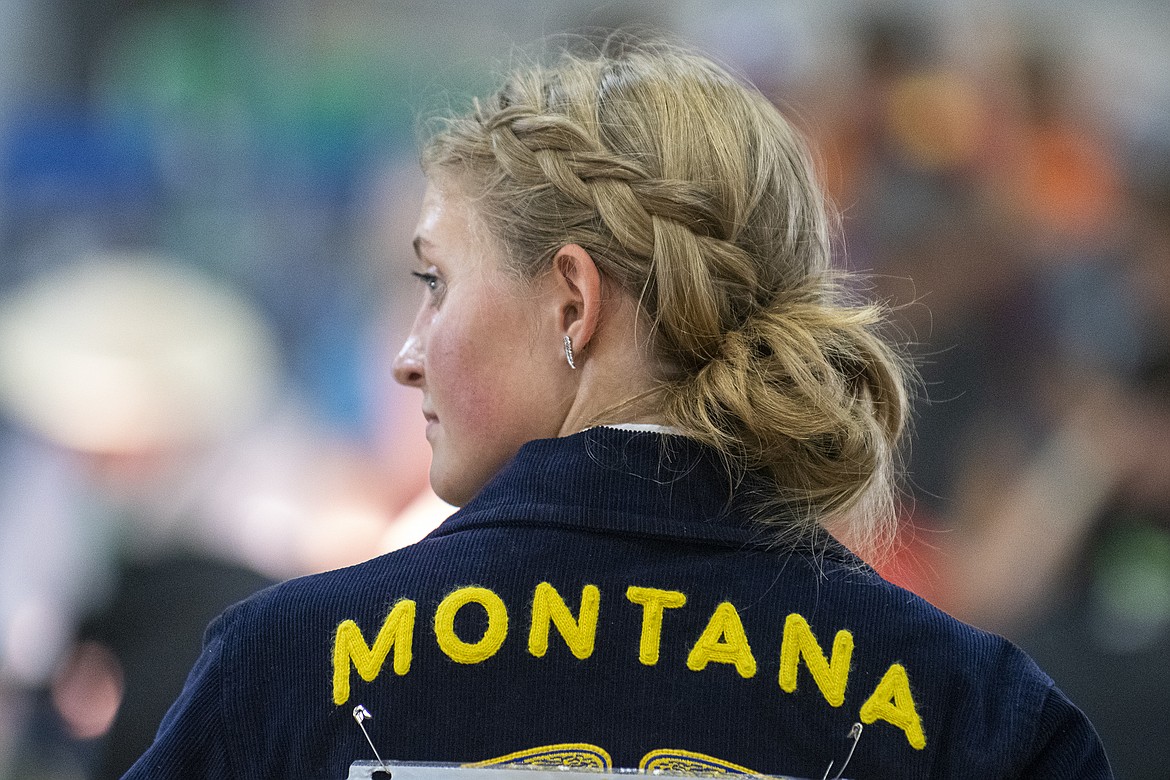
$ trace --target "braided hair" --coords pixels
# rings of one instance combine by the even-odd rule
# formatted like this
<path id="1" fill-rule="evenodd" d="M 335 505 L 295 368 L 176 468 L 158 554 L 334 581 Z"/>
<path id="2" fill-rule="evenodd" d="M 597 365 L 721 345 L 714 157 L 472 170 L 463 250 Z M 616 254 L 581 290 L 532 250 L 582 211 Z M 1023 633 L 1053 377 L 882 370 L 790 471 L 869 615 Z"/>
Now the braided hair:
<path id="1" fill-rule="evenodd" d="M 803 143 L 795 129 L 761 94 L 707 59 L 672 46 L 642 45 L 584 56 L 566 53 L 551 67 L 531 66 L 514 71 L 500 90 L 465 116 L 449 118 L 425 145 L 423 163 L 428 175 L 451 178 L 471 198 L 480 222 L 501 245 L 514 273 L 527 280 L 546 272 L 559 248 L 576 243 L 590 253 L 602 274 L 638 300 L 647 344 L 659 370 L 655 392 L 664 422 L 719 450 L 737 475 L 763 474 L 770 489 L 755 497 L 761 518 L 773 520 L 777 540 L 806 538 L 816 524 L 843 519 L 852 543 L 873 550 L 892 537 L 895 452 L 907 415 L 906 366 L 876 331 L 884 318 L 880 306 L 856 304 L 845 294 L 842 273 L 831 269 L 830 220 Z"/>

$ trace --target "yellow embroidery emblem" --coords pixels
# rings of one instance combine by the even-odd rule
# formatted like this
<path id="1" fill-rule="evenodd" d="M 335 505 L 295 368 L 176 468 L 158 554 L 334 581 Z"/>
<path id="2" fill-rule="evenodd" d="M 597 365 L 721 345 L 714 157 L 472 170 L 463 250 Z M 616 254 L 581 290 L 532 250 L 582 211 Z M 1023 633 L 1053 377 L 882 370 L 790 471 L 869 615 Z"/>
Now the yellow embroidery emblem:
<path id="1" fill-rule="evenodd" d="M 611 757 L 604 749 L 594 745 L 583 743 L 566 743 L 527 749 L 484 761 L 463 765 L 470 768 L 509 765 L 548 766 L 600 769 L 604 770 L 613 769 Z"/>
<path id="2" fill-rule="evenodd" d="M 659 749 L 647 753 L 641 760 L 638 768 L 646 773 L 665 772 L 688 775 L 740 775 L 759 776 L 757 772 L 727 761 L 696 752 L 676 749 Z"/>

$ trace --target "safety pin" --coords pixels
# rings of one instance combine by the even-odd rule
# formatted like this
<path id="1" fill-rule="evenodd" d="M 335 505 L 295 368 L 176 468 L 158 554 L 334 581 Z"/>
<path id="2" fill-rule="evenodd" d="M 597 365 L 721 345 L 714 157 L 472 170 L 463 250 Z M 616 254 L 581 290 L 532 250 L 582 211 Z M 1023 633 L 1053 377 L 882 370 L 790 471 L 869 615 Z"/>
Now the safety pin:
<path id="1" fill-rule="evenodd" d="M 372 720 L 373 716 L 367 708 L 360 704 L 354 708 L 352 714 L 377 759 L 382 771 L 389 776 L 390 772 L 377 750 L 363 722 L 368 719 Z"/>
<path id="2" fill-rule="evenodd" d="M 846 738 L 852 739 L 852 745 L 849 750 L 848 754 L 841 768 L 832 780 L 841 780 L 844 772 L 851 760 L 856 749 L 863 727 L 860 722 L 855 722 Z M 828 780 L 830 771 L 832 770 L 834 762 L 832 760 L 824 773 L 822 780 Z"/>

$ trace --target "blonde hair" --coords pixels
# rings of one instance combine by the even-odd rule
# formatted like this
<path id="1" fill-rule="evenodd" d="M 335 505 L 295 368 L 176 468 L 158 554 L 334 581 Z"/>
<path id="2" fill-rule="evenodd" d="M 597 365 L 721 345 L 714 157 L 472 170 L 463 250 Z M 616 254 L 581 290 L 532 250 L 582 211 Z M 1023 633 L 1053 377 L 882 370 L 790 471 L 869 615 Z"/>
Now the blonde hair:
<path id="1" fill-rule="evenodd" d="M 764 496 L 754 495 L 761 517 L 774 519 L 777 539 L 807 538 L 817 524 L 846 517 L 851 544 L 873 550 L 892 536 L 895 450 L 907 416 L 906 368 L 894 350 L 875 333 L 884 316 L 879 306 L 853 304 L 843 292 L 841 273 L 831 270 L 830 219 L 803 143 L 794 127 L 759 93 L 704 57 L 667 45 L 641 45 L 585 55 L 564 53 L 554 65 L 518 68 L 498 92 L 465 116 L 448 119 L 426 145 L 422 162 L 430 175 L 452 176 L 473 198 L 480 221 L 499 239 L 517 274 L 531 280 L 547 270 L 558 249 L 573 242 L 588 250 L 604 276 L 636 297 L 649 328 L 648 347 L 663 370 L 655 391 L 664 421 L 721 452 L 736 476 L 763 474 L 769 484 Z"/>

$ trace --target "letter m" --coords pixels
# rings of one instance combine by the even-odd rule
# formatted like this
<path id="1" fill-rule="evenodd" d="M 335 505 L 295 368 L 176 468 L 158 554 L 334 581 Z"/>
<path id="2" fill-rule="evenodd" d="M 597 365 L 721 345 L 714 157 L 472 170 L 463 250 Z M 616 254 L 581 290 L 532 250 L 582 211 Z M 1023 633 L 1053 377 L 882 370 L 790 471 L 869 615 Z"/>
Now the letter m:
<path id="1" fill-rule="evenodd" d="M 371 682 L 378 676 L 391 649 L 394 650 L 393 667 L 396 674 L 400 676 L 407 674 L 411 666 L 413 633 L 416 611 L 416 605 L 414 601 L 404 599 L 397 602 L 386 617 L 372 646 L 367 645 L 359 627 L 353 620 L 345 620 L 336 628 L 333 656 L 333 700 L 336 705 L 344 704 L 350 697 L 350 667 L 351 663 L 364 681 Z"/>

